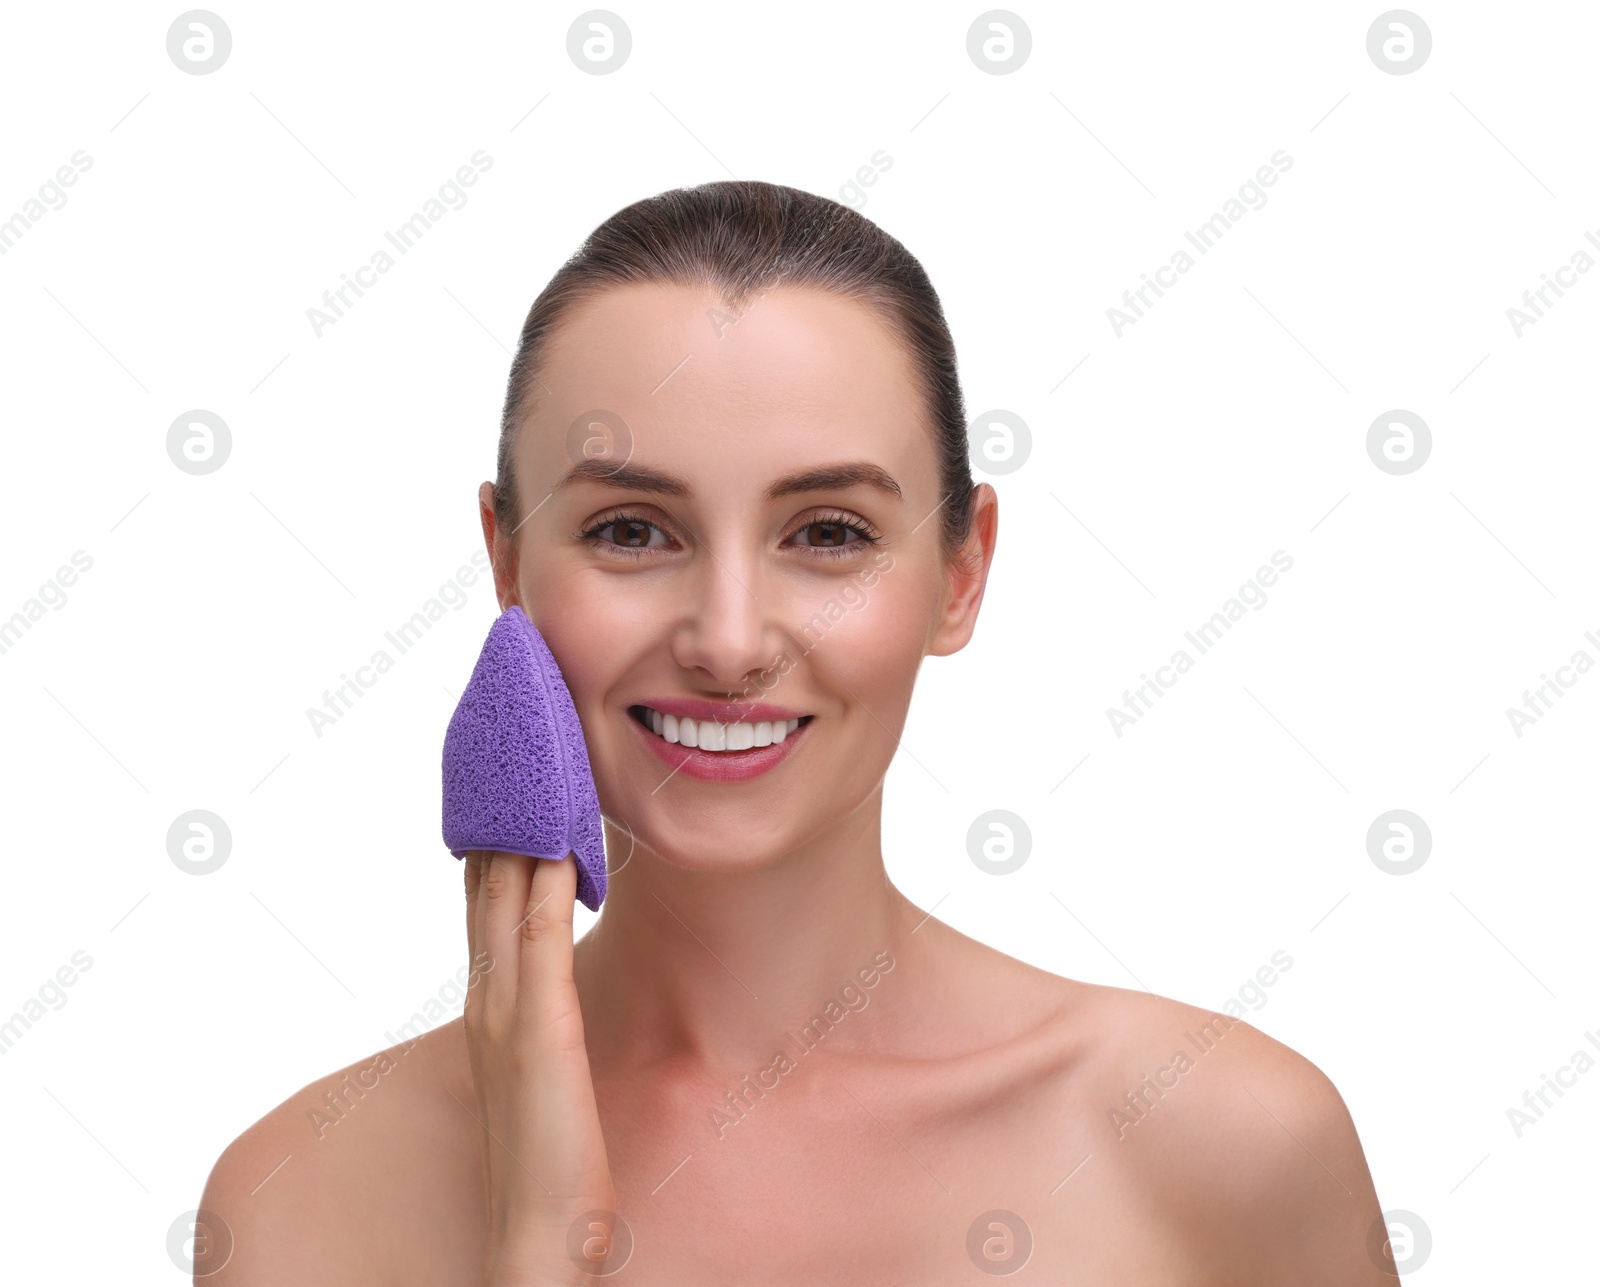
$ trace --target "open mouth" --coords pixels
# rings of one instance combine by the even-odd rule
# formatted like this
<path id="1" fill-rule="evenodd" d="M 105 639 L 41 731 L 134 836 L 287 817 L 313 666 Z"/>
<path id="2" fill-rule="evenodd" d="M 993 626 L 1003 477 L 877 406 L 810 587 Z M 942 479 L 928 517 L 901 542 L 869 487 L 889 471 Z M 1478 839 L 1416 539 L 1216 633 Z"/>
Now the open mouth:
<path id="1" fill-rule="evenodd" d="M 643 727 L 665 742 L 710 753 L 732 753 L 766 747 L 782 742 L 800 727 L 809 723 L 814 717 L 809 715 L 785 720 L 720 723 L 709 719 L 699 720 L 667 714 L 644 705 L 633 705 L 628 708 L 629 714 Z"/>

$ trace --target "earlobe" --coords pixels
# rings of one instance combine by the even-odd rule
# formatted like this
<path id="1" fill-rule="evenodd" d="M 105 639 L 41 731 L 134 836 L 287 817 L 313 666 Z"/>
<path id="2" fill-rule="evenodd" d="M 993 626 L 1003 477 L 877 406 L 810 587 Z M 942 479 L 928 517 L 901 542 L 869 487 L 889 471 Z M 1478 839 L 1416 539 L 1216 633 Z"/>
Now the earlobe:
<path id="1" fill-rule="evenodd" d="M 499 611 L 503 612 L 515 603 L 516 560 L 510 542 L 499 538 L 498 527 L 495 514 L 495 491 L 493 482 L 486 481 L 481 484 L 479 491 L 480 522 L 493 575 Z"/>
<path id="2" fill-rule="evenodd" d="M 975 486 L 970 497 L 971 519 L 969 534 L 958 559 L 947 564 L 948 596 L 942 617 L 930 640 L 929 655 L 941 656 L 952 654 L 965 646 L 972 636 L 996 545 L 998 524 L 998 499 L 991 485 L 984 483 Z"/>

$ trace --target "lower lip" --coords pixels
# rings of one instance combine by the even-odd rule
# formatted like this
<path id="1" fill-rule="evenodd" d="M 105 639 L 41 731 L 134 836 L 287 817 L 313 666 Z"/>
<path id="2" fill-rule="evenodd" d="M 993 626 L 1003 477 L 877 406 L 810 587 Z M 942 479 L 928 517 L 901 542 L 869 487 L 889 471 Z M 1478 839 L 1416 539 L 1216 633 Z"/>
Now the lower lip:
<path id="1" fill-rule="evenodd" d="M 704 781 L 726 783 L 747 781 L 770 771 L 792 754 L 810 726 L 809 720 L 787 734 L 783 742 L 775 742 L 766 747 L 754 747 L 739 751 L 709 752 L 669 742 L 643 726 L 626 710 L 624 716 L 662 762 L 686 776 Z"/>

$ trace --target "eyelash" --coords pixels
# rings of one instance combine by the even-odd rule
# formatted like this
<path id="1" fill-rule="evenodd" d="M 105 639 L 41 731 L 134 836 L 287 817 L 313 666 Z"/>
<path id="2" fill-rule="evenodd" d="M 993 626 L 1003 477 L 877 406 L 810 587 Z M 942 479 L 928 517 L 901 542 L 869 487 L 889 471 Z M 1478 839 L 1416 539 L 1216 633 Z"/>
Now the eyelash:
<path id="1" fill-rule="evenodd" d="M 880 544 L 883 538 L 865 521 L 837 511 L 828 511 L 811 516 L 796 528 L 792 535 L 818 524 L 841 526 L 859 535 L 860 540 L 839 546 L 807 546 L 816 556 L 828 558 L 854 557 L 855 552 Z M 638 559 L 652 553 L 648 547 L 632 547 L 601 539 L 599 533 L 618 524 L 631 523 L 647 526 L 671 536 L 662 525 L 635 512 L 619 509 L 605 513 L 587 529 L 574 535 L 593 547 L 606 547 L 609 554 Z"/>

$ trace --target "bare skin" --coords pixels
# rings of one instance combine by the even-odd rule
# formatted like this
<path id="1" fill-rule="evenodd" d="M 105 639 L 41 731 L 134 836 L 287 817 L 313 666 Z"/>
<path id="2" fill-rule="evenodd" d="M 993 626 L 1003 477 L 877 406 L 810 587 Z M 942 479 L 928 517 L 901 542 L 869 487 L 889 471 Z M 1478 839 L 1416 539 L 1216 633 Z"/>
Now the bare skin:
<path id="1" fill-rule="evenodd" d="M 519 603 L 543 632 L 574 694 L 606 818 L 611 887 L 595 927 L 572 944 L 573 863 L 474 854 L 465 863 L 469 958 L 494 962 L 469 991 L 465 1017 L 297 1092 L 232 1143 L 214 1168 L 200 1205 L 228 1222 L 236 1244 L 215 1285 L 589 1282 L 563 1249 L 571 1215 L 597 1206 L 621 1212 L 634 1246 L 616 1281 L 643 1284 L 970 1283 L 1022 1266 L 1035 1282 L 1238 1284 L 1392 1283 L 1367 1248 L 1380 1209 L 1355 1129 L 1335 1088 L 1311 1063 L 1247 1025 L 1150 994 L 1075 983 L 975 942 L 911 904 L 884 876 L 879 824 L 883 786 L 922 658 L 957 652 L 972 635 L 995 545 L 997 500 L 987 484 L 974 490 L 970 567 L 946 559 L 938 543 L 939 477 L 909 364 L 895 337 L 861 305 L 816 291 L 770 291 L 718 332 L 706 315 L 716 296 L 685 286 L 625 286 L 587 301 L 565 320 L 517 447 L 524 516 L 514 534 L 496 526 L 489 483 L 479 497 L 501 608 Z M 765 775 L 739 783 L 701 781 L 663 767 L 628 708 L 656 697 L 723 698 L 733 692 L 813 715 L 792 756 Z M 594 476 L 557 487 L 572 464 L 567 428 L 594 407 L 618 413 L 631 430 L 628 464 L 682 480 L 684 490 L 640 490 Z M 899 493 L 840 480 L 771 498 L 774 480 L 839 462 L 869 462 L 892 476 Z M 893 563 L 815 639 L 801 630 L 885 551 Z M 332 1092 L 344 1105 L 319 1139 L 307 1113 Z M 841 527 L 867 543 L 836 558 Z M 786 656 L 776 687 L 751 684 Z"/>

